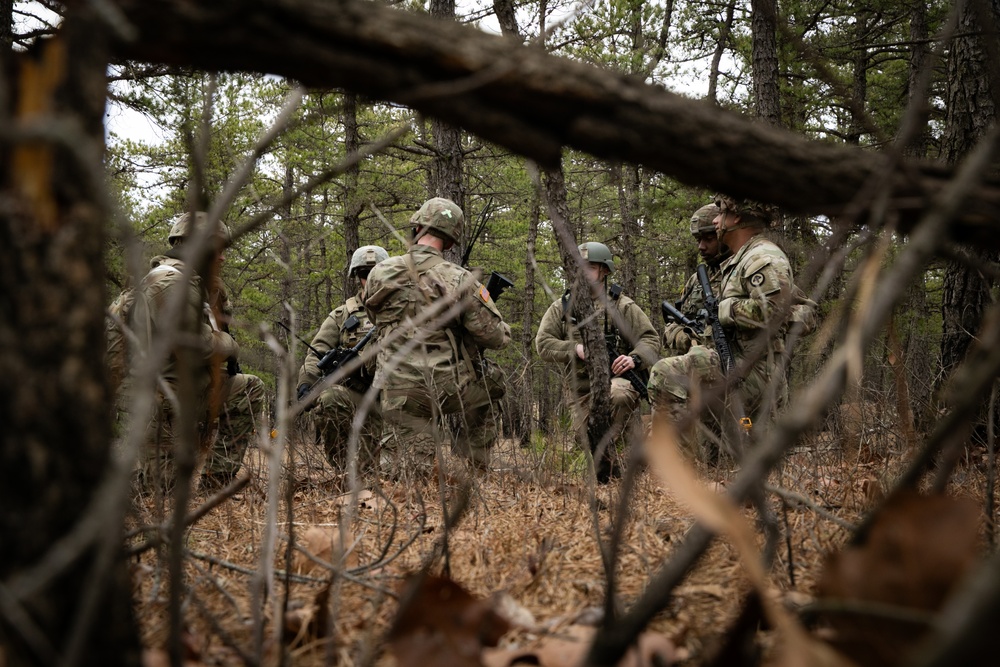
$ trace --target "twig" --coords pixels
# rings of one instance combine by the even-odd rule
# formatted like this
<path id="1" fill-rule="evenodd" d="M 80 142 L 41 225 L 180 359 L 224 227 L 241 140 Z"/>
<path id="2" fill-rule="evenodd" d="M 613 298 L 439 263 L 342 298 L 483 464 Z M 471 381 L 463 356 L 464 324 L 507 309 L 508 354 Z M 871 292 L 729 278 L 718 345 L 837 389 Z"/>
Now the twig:
<path id="1" fill-rule="evenodd" d="M 805 506 L 817 514 L 826 519 L 849 531 L 855 530 L 855 525 L 847 521 L 818 505 L 805 496 L 790 490 L 768 484 L 765 484 L 764 489 L 782 498 L 786 507 L 793 503 Z"/>

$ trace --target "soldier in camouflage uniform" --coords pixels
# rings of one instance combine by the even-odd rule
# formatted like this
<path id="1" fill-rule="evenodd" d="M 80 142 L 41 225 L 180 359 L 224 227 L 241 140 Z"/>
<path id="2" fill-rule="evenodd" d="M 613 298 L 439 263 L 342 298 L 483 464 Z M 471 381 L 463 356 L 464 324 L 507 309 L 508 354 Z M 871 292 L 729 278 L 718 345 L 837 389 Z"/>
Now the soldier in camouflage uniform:
<path id="1" fill-rule="evenodd" d="M 323 378 L 318 366 L 323 354 L 337 348 L 351 348 L 357 345 L 373 327 L 361 300 L 370 270 L 388 257 L 387 251 L 379 246 L 370 245 L 359 248 L 353 253 L 348 272 L 357 277 L 362 285 L 359 292 L 329 314 L 310 345 L 320 356 L 311 352 L 307 354 L 298 377 L 298 399 L 302 399 L 316 382 Z M 318 433 L 327 459 L 335 470 L 343 470 L 346 465 L 347 446 L 354 416 L 371 385 L 376 368 L 375 356 L 371 354 L 359 369 L 340 383 L 326 388 L 318 397 L 315 411 Z M 368 412 L 359 442 L 359 467 L 369 467 L 374 461 L 382 427 L 379 402 L 375 401 Z"/>
<path id="2" fill-rule="evenodd" d="M 606 337 L 613 338 L 616 355 L 611 360 L 612 442 L 619 438 L 640 403 L 640 395 L 629 381 L 619 376 L 629 370 L 635 370 L 644 378 L 644 371 L 654 364 L 659 354 L 659 339 L 650 319 L 632 299 L 622 294 L 620 288 L 614 285 L 607 287 L 607 278 L 615 268 L 610 249 L 602 243 L 590 242 L 578 246 L 582 256 L 588 260 L 588 278 L 591 283 L 604 284 L 609 303 L 616 309 L 626 327 L 626 331 L 620 331 L 604 310 L 603 304 L 595 303 L 596 313 L 603 316 Z M 543 317 L 536 335 L 536 349 L 543 360 L 559 364 L 569 379 L 574 397 L 572 401 L 574 429 L 581 443 L 587 442 L 586 430 L 590 409 L 590 380 L 584 360 L 585 352 L 576 323 L 570 314 L 569 291 L 561 299 L 552 303 Z M 609 462 L 606 458 L 596 464 L 599 482 L 607 482 L 610 474 Z"/>
<path id="3" fill-rule="evenodd" d="M 452 451 L 478 468 L 486 468 L 498 432 L 493 404 L 502 393 L 503 382 L 486 375 L 478 362 L 480 348 L 501 349 L 510 342 L 510 330 L 487 291 L 468 270 L 444 259 L 442 253 L 462 237 L 463 211 L 450 200 L 437 197 L 426 201 L 411 218 L 412 242 L 407 254 L 384 261 L 371 271 L 365 290 L 365 306 L 378 332 L 379 353 L 375 384 L 382 388 L 381 403 L 384 426 L 381 460 L 390 475 L 424 477 L 433 469 L 438 445 L 447 441 L 447 416 L 456 415 L 460 423 L 451 440 Z M 461 313 L 442 324 L 439 318 L 426 319 L 428 311 L 453 304 L 461 306 Z"/>
<path id="4" fill-rule="evenodd" d="M 732 254 L 727 246 L 721 243 L 717 235 L 713 222 L 720 210 L 714 203 L 699 208 L 692 216 L 690 222 L 691 234 L 697 243 L 699 254 L 708 270 L 709 281 L 715 294 L 718 294 L 721 280 L 721 266 Z M 663 356 L 668 357 L 684 355 L 695 342 L 711 346 L 711 337 L 702 336 L 693 341 L 691 334 L 681 325 L 674 322 L 666 322 L 663 334 Z M 691 274 L 684 286 L 681 297 L 675 303 L 676 308 L 690 319 L 696 319 L 699 313 L 705 306 L 704 293 L 696 271 Z"/>
<path id="5" fill-rule="evenodd" d="M 196 275 L 189 283 L 183 280 L 184 263 L 179 259 L 185 241 L 194 234 L 195 227 L 206 224 L 207 214 L 198 211 L 193 222 L 190 214 L 184 214 L 173 223 L 168 239 L 172 247 L 169 253 L 151 259 L 151 269 L 140 283 L 129 318 L 142 344 L 150 345 L 163 325 L 172 294 L 179 289 L 187 293 L 181 317 L 180 339 L 185 331 L 199 330 L 198 351 L 204 363 L 194 382 L 204 411 L 198 426 L 198 453 L 206 455 L 201 476 L 201 487 L 206 490 L 220 488 L 233 480 L 240 469 L 245 452 L 254 434 L 264 401 L 264 385 L 258 377 L 238 372 L 239 346 L 228 332 L 227 318 L 231 316 L 227 297 L 217 277 L 224 258 L 224 250 L 231 239 L 228 228 L 222 222 L 213 240 L 216 245 L 210 290 L 203 290 L 201 279 Z M 172 460 L 177 415 L 175 405 L 169 394 L 176 394 L 178 387 L 178 352 L 182 343 L 177 343 L 160 375 L 169 389 L 168 393 L 159 392 L 157 409 L 140 463 L 139 483 L 147 488 L 155 482 L 168 489 L 174 480 Z"/>
<path id="6" fill-rule="evenodd" d="M 728 397 L 731 413 L 748 415 L 754 423 L 771 416 L 762 401 L 768 388 L 773 381 L 775 408 L 784 405 L 788 388 L 779 362 L 784 349 L 785 333 L 792 322 L 802 320 L 809 325 L 814 305 L 794 286 L 791 266 L 784 251 L 760 234 L 771 222 L 770 207 L 748 200 L 742 201 L 720 195 L 715 198 L 720 210 L 714 221 L 720 241 L 730 247 L 734 254 L 723 266 L 719 291 L 719 318 L 738 367 L 751 352 L 754 342 L 762 330 L 773 329 L 766 341 L 764 351 L 743 375 Z M 716 351 L 695 345 L 688 354 L 661 362 L 651 372 L 650 395 L 656 410 L 666 410 L 669 418 L 676 421 L 685 413 L 693 386 L 715 381 L 719 376 Z M 782 323 L 772 321 L 778 314 L 784 314 Z"/>

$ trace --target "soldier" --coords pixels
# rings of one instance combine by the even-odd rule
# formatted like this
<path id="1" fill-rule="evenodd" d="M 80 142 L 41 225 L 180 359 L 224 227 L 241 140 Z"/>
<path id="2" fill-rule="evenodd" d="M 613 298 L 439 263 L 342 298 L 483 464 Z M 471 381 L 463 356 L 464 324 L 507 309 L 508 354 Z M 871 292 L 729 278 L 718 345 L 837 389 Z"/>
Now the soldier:
<path id="1" fill-rule="evenodd" d="M 690 222 L 691 233 L 697 244 L 699 255 L 708 268 L 709 279 L 715 293 L 718 294 L 721 277 L 721 266 L 732 254 L 727 246 L 720 242 L 713 223 L 720 210 L 714 203 L 699 208 L 692 216 Z M 665 326 L 662 339 L 664 356 L 668 357 L 681 355 L 687 352 L 693 343 L 711 344 L 711 336 L 693 341 L 689 332 L 682 325 L 669 321 Z M 675 304 L 676 308 L 691 319 L 695 319 L 705 304 L 704 294 L 697 273 L 693 273 L 686 282 L 680 298 Z"/>
<path id="2" fill-rule="evenodd" d="M 381 460 L 394 476 L 425 476 L 431 473 L 447 416 L 456 415 L 461 423 L 452 438 L 452 450 L 477 468 L 488 468 L 490 449 L 496 441 L 496 416 L 491 404 L 502 394 L 502 383 L 484 375 L 479 359 L 479 348 L 501 349 L 510 342 L 510 330 L 487 291 L 468 270 L 444 259 L 441 251 L 449 249 L 462 235 L 464 212 L 450 200 L 437 197 L 426 201 L 410 220 L 411 244 L 407 254 L 384 261 L 371 271 L 365 290 L 365 306 L 378 332 L 379 353 L 375 384 L 382 388 L 381 403 L 384 431 Z M 448 304 L 460 307 L 460 314 L 444 320 L 428 315 L 448 313 Z"/>
<path id="3" fill-rule="evenodd" d="M 310 345 L 319 355 L 307 354 L 298 377 L 298 397 L 300 401 L 323 375 L 318 365 L 323 354 L 337 348 L 353 348 L 374 328 L 363 306 L 362 297 L 369 273 L 377 264 L 388 258 L 388 252 L 380 246 L 370 245 L 358 248 L 353 254 L 349 266 L 349 273 L 357 277 L 361 285 L 359 292 L 329 314 Z M 364 364 L 339 384 L 330 386 L 323 391 L 317 400 L 316 418 L 318 431 L 327 459 L 336 470 L 344 470 L 346 462 L 346 447 L 351 430 L 353 418 L 372 382 L 376 368 L 374 356 L 369 356 Z M 366 467 L 373 463 L 382 428 L 379 404 L 375 402 L 368 413 L 359 443 L 359 465 Z"/>
<path id="4" fill-rule="evenodd" d="M 751 417 L 751 422 L 757 422 L 770 416 L 771 401 L 763 402 L 769 386 L 773 386 L 773 407 L 780 407 L 786 401 L 787 387 L 780 359 L 784 349 L 785 334 L 791 323 L 801 320 L 809 326 L 814 305 L 794 286 L 791 266 L 784 251 L 760 234 L 771 222 L 771 209 L 761 203 L 718 195 L 715 202 L 721 211 L 713 221 L 720 241 L 729 246 L 734 254 L 722 267 L 718 298 L 719 321 L 728 340 L 736 366 L 740 367 L 753 351 L 753 343 L 763 331 L 769 331 L 762 352 L 743 374 L 728 398 L 731 414 Z M 676 422 L 686 413 L 691 391 L 695 385 L 713 382 L 720 377 L 716 351 L 695 344 L 686 355 L 663 360 L 652 369 L 649 390 L 654 409 L 666 411 L 668 418 Z M 682 434 L 682 443 L 691 437 L 689 432 Z M 784 317 L 781 322 L 773 321 L 778 316 Z"/>
<path id="5" fill-rule="evenodd" d="M 619 331 L 614 318 L 609 317 L 602 304 L 596 304 L 597 312 L 603 314 L 604 333 L 614 352 L 611 361 L 612 432 L 608 435 L 610 443 L 617 440 L 640 403 L 640 394 L 622 374 L 633 369 L 644 377 L 644 370 L 653 365 L 659 354 L 658 336 L 648 317 L 634 301 L 621 293 L 621 288 L 616 285 L 608 287 L 607 278 L 615 270 L 611 250 L 603 243 L 589 242 L 578 246 L 582 255 L 588 262 L 586 266 L 587 278 L 591 285 L 602 285 L 609 302 L 618 313 L 627 330 Z M 590 381 L 585 362 L 585 351 L 578 332 L 578 326 L 570 312 L 570 292 L 566 291 L 562 298 L 552 303 L 543 317 L 536 335 L 536 349 L 543 360 L 561 365 L 568 376 L 575 396 L 571 405 L 574 417 L 574 429 L 581 443 L 587 442 L 586 431 L 590 408 Z M 611 472 L 610 451 L 595 465 L 599 482 L 609 482 Z"/>
<path id="6" fill-rule="evenodd" d="M 201 476 L 201 487 L 206 490 L 218 489 L 232 482 L 239 470 L 263 406 L 264 386 L 260 378 L 239 372 L 237 360 L 240 348 L 228 331 L 228 300 L 218 274 L 224 261 L 224 249 L 232 240 L 228 229 L 221 221 L 211 241 L 214 246 L 208 289 L 203 289 L 202 280 L 197 274 L 187 283 L 183 280 L 184 262 L 180 259 L 187 240 L 208 221 L 205 212 L 196 212 L 194 218 L 186 212 L 174 222 L 169 233 L 170 251 L 151 260 L 151 269 L 140 283 L 130 317 L 141 343 L 150 344 L 163 325 L 173 293 L 180 288 L 187 292 L 177 341 L 182 341 L 185 331 L 198 330 L 197 352 L 203 364 L 196 374 L 195 386 L 200 395 L 197 404 L 205 410 L 199 419 L 199 453 L 208 450 Z M 177 342 L 160 376 L 169 390 L 159 394 L 158 408 L 140 466 L 140 484 L 148 485 L 158 479 L 164 488 L 171 486 L 174 477 L 172 459 L 177 415 L 175 403 L 179 380 L 178 355 L 187 343 Z"/>

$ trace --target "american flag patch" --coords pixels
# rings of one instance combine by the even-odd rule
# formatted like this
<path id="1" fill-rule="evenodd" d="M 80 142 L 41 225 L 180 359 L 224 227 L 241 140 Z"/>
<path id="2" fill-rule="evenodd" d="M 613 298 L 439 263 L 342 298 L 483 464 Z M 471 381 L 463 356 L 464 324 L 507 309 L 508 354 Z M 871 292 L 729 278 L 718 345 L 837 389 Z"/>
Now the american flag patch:
<path id="1" fill-rule="evenodd" d="M 486 304 L 490 303 L 491 299 L 490 294 L 484 285 L 480 285 L 478 295 L 481 300 Z"/>

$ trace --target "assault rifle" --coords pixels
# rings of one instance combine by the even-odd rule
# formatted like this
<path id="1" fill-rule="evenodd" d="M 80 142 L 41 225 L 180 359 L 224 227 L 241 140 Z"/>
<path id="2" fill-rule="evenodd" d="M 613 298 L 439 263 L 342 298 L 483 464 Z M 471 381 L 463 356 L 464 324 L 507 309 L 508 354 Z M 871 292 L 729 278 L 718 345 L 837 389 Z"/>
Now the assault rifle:
<path id="1" fill-rule="evenodd" d="M 317 366 L 323 377 L 332 374 L 355 359 L 374 336 L 377 330 L 374 326 L 356 345 L 350 348 L 337 347 L 331 349 L 324 354 L 307 342 L 299 338 L 320 360 Z M 297 389 L 297 397 L 300 401 L 311 390 L 313 385 L 303 383 Z M 280 326 L 291 332 L 283 323 L 279 322 Z"/>
<path id="2" fill-rule="evenodd" d="M 641 399 L 649 402 L 649 399 L 646 384 L 634 369 L 629 369 L 619 376 L 629 381 L 631 385 L 638 393 Z M 609 358 L 609 362 L 613 364 L 614 360 L 619 356 L 617 349 L 618 336 L 617 332 L 612 334 L 606 334 L 605 339 Z"/>
<path id="3" fill-rule="evenodd" d="M 705 307 L 707 324 L 711 327 L 713 341 L 722 366 L 723 374 L 728 377 L 735 369 L 735 360 L 732 353 L 731 348 L 720 323 L 718 312 L 718 301 L 712 290 L 705 264 L 698 264 L 697 273 L 705 299 Z M 738 419 L 745 432 L 749 434 L 752 424 L 751 419 L 744 414 L 738 414 Z"/>
<path id="4" fill-rule="evenodd" d="M 661 305 L 662 315 L 665 323 L 675 323 L 681 326 L 694 338 L 700 338 L 704 330 L 703 322 L 698 321 L 705 318 L 705 313 L 699 313 L 698 319 L 692 319 L 688 317 L 680 311 L 670 302 L 665 300 Z"/>

